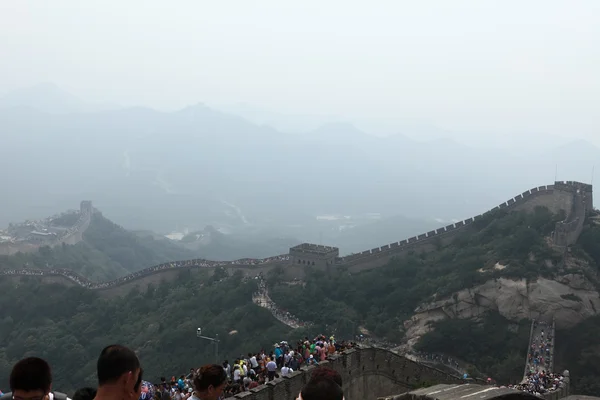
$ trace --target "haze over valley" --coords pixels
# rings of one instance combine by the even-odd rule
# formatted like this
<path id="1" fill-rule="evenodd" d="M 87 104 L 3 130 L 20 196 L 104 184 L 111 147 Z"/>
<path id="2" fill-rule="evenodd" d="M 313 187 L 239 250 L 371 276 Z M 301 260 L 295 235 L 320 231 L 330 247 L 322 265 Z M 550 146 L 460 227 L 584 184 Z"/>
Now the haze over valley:
<path id="1" fill-rule="evenodd" d="M 90 199 L 112 219 L 131 229 L 168 233 L 201 230 L 210 226 L 225 234 L 260 237 L 266 241 L 275 238 L 335 244 L 347 253 L 404 238 L 486 211 L 513 195 L 544 182 L 551 183 L 555 176 L 591 182 L 593 165 L 600 164 L 600 149 L 583 140 L 574 140 L 559 146 L 518 155 L 506 149 L 468 146 L 448 138 L 417 141 L 401 134 L 385 137 L 372 136 L 347 123 L 329 123 L 303 135 L 285 132 L 198 104 L 173 112 L 163 112 L 141 107 L 86 111 L 86 104 L 53 85 L 44 84 L 17 95 L 7 95 L 0 111 L 0 123 L 6 145 L 0 148 L 0 167 L 8 173 L 4 183 L 12 189 L 3 194 L 1 224 L 46 216 L 70 208 L 81 199 Z"/>
<path id="2" fill-rule="evenodd" d="M 597 185 L 600 167 L 600 3 L 596 1 L 439 0 L 358 2 L 337 0 L 288 2 L 274 0 L 232 1 L 1 0 L 0 17 L 0 400 L 398 400 L 600 400 L 600 215 Z"/>

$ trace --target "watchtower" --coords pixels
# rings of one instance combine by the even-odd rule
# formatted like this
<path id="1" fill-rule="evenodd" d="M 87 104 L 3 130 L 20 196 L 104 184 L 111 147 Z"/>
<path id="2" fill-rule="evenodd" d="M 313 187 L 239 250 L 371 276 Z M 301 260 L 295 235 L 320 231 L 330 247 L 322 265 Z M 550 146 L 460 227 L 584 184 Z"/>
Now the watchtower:
<path id="1" fill-rule="evenodd" d="M 325 246 L 307 243 L 302 243 L 302 244 L 292 247 L 289 252 L 292 264 L 297 265 L 309 265 L 313 266 L 326 267 L 334 264 L 336 259 L 339 255 L 339 248 L 335 247 Z"/>
<path id="2" fill-rule="evenodd" d="M 573 181 L 556 181 L 554 185 L 555 192 L 560 193 L 566 193 L 570 195 L 569 201 L 564 204 L 567 212 L 566 219 L 556 223 L 552 237 L 554 245 L 561 247 L 565 247 L 574 244 L 577 240 L 582 231 L 585 220 L 588 215 L 593 209 L 593 189 L 592 185 Z M 565 197 L 557 197 L 560 199 Z"/>
<path id="3" fill-rule="evenodd" d="M 81 201 L 80 206 L 80 210 L 81 214 L 92 214 L 93 210 L 92 203 L 91 201 Z"/>

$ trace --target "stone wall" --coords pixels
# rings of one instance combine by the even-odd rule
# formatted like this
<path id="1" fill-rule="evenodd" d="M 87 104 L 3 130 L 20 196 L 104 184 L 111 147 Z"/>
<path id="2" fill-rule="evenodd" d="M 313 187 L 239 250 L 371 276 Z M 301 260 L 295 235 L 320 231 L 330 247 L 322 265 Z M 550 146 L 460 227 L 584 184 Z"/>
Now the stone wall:
<path id="1" fill-rule="evenodd" d="M 407 392 L 424 384 L 443 383 L 461 383 L 462 379 L 457 376 L 453 376 L 436 369 L 422 365 L 390 351 L 378 348 L 363 348 L 349 350 L 339 355 L 332 356 L 320 364 L 334 369 L 341 374 L 343 381 L 343 387 L 346 400 L 374 399 L 381 396 Z M 287 377 L 277 379 L 262 386 L 247 392 L 236 395 L 237 399 L 254 400 L 294 400 L 309 379 L 311 372 L 315 367 L 303 367 L 300 371 L 296 371 Z"/>
<path id="2" fill-rule="evenodd" d="M 327 254 L 315 255 L 298 246 L 289 250 L 293 255 L 288 254 L 262 259 L 245 259 L 226 262 L 218 262 L 200 259 L 171 262 L 153 266 L 110 282 L 98 283 L 79 281 L 81 285 L 93 289 L 108 289 L 118 286 L 127 285 L 136 280 L 141 279 L 154 281 L 161 278 L 147 278 L 152 275 L 165 274 L 165 278 L 173 274 L 169 271 L 173 269 L 208 268 L 222 267 L 232 270 L 241 270 L 248 274 L 264 271 L 282 265 L 287 276 L 293 279 L 302 277 L 306 266 L 323 267 L 329 267 L 332 262 L 339 266 L 346 267 L 352 272 L 375 268 L 386 264 L 394 257 L 402 256 L 412 251 L 419 253 L 433 251 L 440 246 L 448 245 L 458 236 L 474 228 L 473 223 L 496 210 L 515 211 L 532 211 L 538 206 L 544 206 L 554 213 L 564 210 L 568 218 L 555 231 L 553 238 L 560 243 L 572 243 L 577 240 L 582 228 L 586 213 L 592 206 L 591 185 L 568 181 L 534 188 L 524 192 L 512 198 L 483 214 L 406 239 L 345 257 L 329 258 L 337 254 L 337 248 L 305 244 L 328 250 Z M 83 210 L 91 210 L 91 202 L 81 202 L 82 218 L 77 223 L 78 228 L 69 236 L 62 239 L 66 243 L 77 242 L 89 224 L 89 213 Z"/>
<path id="3" fill-rule="evenodd" d="M 288 265 L 287 256 L 258 260 L 239 260 L 228 262 L 216 262 L 200 259 L 180 261 L 160 264 L 123 277 L 112 281 L 96 283 L 89 280 L 70 270 L 60 268 L 37 270 L 32 269 L 0 270 L 0 276 L 17 278 L 23 276 L 38 277 L 46 280 L 50 277 L 63 276 L 63 281 L 70 284 L 74 283 L 88 289 L 101 291 L 103 295 L 118 295 L 125 294 L 134 287 L 138 286 L 142 290 L 150 284 L 157 284 L 164 280 L 168 281 L 176 279 L 182 271 L 206 271 L 213 272 L 217 267 L 221 267 L 232 273 L 239 270 L 245 274 L 254 276 L 268 271 L 276 266 L 284 266 L 287 277 L 300 278 L 304 269 Z"/>
<path id="4" fill-rule="evenodd" d="M 63 244 L 72 245 L 79 243 L 83 240 L 83 234 L 90 225 L 93 212 L 93 209 L 91 201 L 82 201 L 80 205 L 80 215 L 75 224 L 66 231 L 59 237 L 46 243 L 40 243 L 18 242 L 14 243 L 10 242 L 0 244 L 0 255 L 12 255 L 18 253 L 16 252 L 27 253 L 36 251 L 42 246 L 46 246 L 55 247 Z"/>
<path id="5" fill-rule="evenodd" d="M 351 272 L 374 268 L 386 264 L 391 258 L 403 255 L 411 251 L 418 253 L 432 251 L 438 247 L 447 245 L 458 236 L 472 228 L 472 224 L 486 215 L 497 210 L 514 211 L 532 211 L 538 206 L 546 206 L 552 213 L 557 213 L 561 210 L 571 210 L 573 195 L 571 191 L 554 191 L 554 185 L 535 187 L 510 199 L 485 213 L 438 229 L 397 242 L 337 259 L 337 264 L 348 267 Z"/>

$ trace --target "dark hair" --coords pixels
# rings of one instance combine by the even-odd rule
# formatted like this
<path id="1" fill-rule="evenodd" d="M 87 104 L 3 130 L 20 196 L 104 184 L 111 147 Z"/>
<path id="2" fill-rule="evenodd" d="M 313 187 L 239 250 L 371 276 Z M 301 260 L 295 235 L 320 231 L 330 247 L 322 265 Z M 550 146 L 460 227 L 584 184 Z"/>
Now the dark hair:
<path id="1" fill-rule="evenodd" d="M 14 365 L 10 375 L 9 382 L 11 391 L 20 390 L 29 391 L 42 390 L 46 393 L 50 392 L 52 381 L 52 373 L 49 364 L 43 359 L 35 357 L 30 357 L 21 360 Z"/>
<path id="2" fill-rule="evenodd" d="M 96 396 L 97 391 L 95 388 L 89 387 L 85 387 L 77 390 L 74 394 L 72 398 L 72 400 L 93 400 Z"/>
<path id="3" fill-rule="evenodd" d="M 122 375 L 128 372 L 134 372 L 140 368 L 139 360 L 134 352 L 125 346 L 117 345 L 111 345 L 104 348 L 101 353 L 98 360 L 97 365 L 98 382 L 100 386 L 117 381 Z M 141 384 L 142 372 L 140 369 L 140 374 L 135 386 L 139 388 L 139 384 Z"/>
<path id="4" fill-rule="evenodd" d="M 206 390 L 210 386 L 217 387 L 221 385 L 227 381 L 227 376 L 225 371 L 222 366 L 215 364 L 209 364 L 201 367 L 198 373 L 194 378 L 193 382 L 195 390 L 201 391 Z"/>
<path id="5" fill-rule="evenodd" d="M 308 383 L 302 388 L 301 395 L 303 400 L 342 400 L 344 399 L 342 388 L 332 379 L 320 376 L 318 376 L 310 379 Z"/>
<path id="6" fill-rule="evenodd" d="M 311 379 L 327 378 L 332 380 L 336 383 L 341 387 L 343 386 L 343 382 L 340 373 L 336 371 L 329 367 L 323 367 L 318 367 L 314 369 L 311 375 Z"/>

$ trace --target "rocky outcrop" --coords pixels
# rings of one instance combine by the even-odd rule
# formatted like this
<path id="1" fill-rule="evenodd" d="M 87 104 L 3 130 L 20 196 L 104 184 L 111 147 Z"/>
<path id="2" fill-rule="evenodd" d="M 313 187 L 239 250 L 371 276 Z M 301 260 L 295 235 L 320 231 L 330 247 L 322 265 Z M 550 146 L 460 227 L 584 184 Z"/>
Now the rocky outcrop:
<path id="1" fill-rule="evenodd" d="M 522 319 L 555 320 L 558 329 L 569 328 L 587 318 L 600 313 L 600 296 L 593 284 L 581 274 L 566 274 L 553 279 L 539 278 L 534 282 L 527 283 L 525 279 L 512 280 L 503 278 L 492 280 L 474 288 L 462 290 L 445 299 L 422 304 L 415 309 L 415 313 L 404 325 L 406 332 L 407 347 L 412 347 L 420 337 L 432 329 L 432 323 L 451 318 L 471 319 L 480 317 L 490 311 L 496 311 L 509 320 L 518 321 Z"/>

